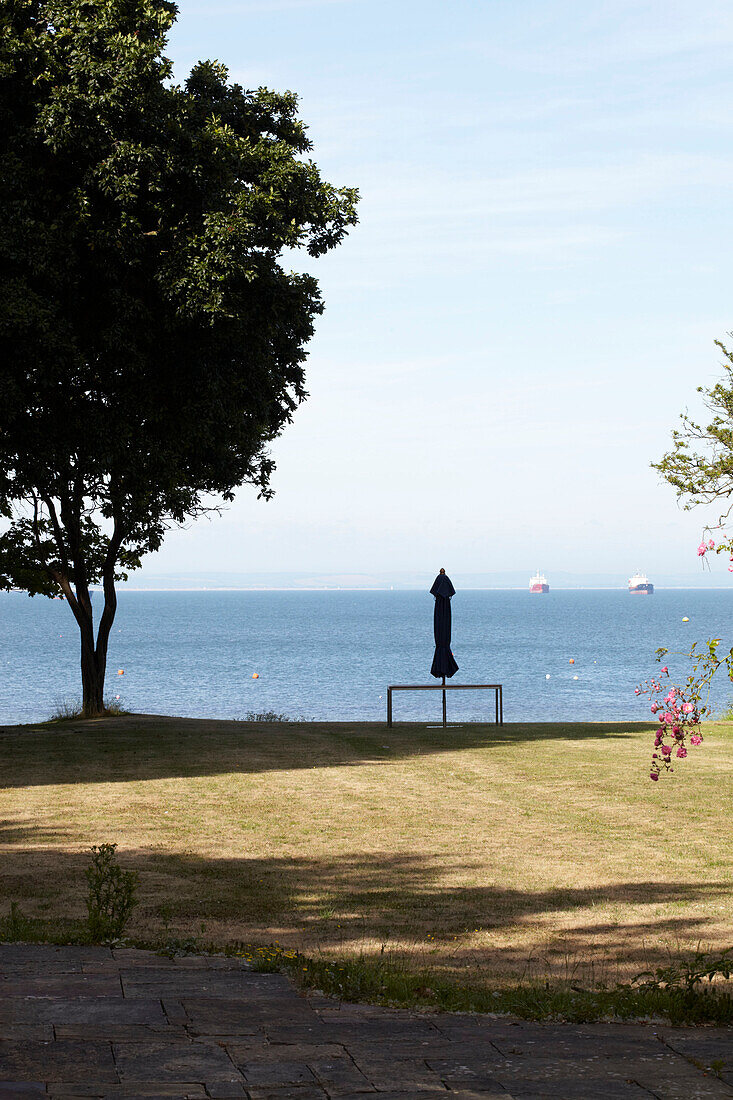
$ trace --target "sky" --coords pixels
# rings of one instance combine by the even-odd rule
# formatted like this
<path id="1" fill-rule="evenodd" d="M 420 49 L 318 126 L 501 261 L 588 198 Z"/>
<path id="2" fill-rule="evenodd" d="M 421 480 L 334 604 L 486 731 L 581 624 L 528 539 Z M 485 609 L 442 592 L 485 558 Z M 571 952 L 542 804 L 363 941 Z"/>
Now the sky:
<path id="1" fill-rule="evenodd" d="M 317 274 L 327 307 L 310 346 L 306 402 L 273 448 L 275 499 L 266 503 L 245 487 L 224 513 L 169 533 L 163 549 L 146 563 L 145 572 L 297 570 L 348 573 L 447 569 L 452 574 L 514 570 L 617 574 L 696 572 L 699 531 L 711 513 L 685 513 L 650 464 L 664 453 L 680 411 L 700 409 L 696 388 L 719 377 L 721 356 L 713 342 L 733 330 L 730 261 L 733 232 L 731 70 L 733 8 L 715 0 L 556 2 L 552 0 L 184 0 L 167 50 L 181 81 L 198 58 L 217 58 L 243 86 L 295 90 L 314 146 L 312 156 L 329 182 L 361 189 L 360 223 L 337 250 L 315 262 L 300 256 L 288 264 Z"/>

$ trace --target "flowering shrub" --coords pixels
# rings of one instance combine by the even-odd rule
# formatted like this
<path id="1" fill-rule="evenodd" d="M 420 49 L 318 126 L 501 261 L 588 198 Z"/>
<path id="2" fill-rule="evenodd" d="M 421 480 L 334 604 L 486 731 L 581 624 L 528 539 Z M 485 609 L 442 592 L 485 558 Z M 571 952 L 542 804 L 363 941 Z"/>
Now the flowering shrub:
<path id="1" fill-rule="evenodd" d="M 728 571 L 733 573 L 733 538 L 726 539 L 720 542 L 716 545 L 713 539 L 703 537 L 697 548 L 697 556 L 703 559 L 703 564 L 707 566 L 706 554 L 714 550 L 716 554 L 729 553 L 729 558 Z"/>
<path id="2" fill-rule="evenodd" d="M 701 725 L 702 719 L 711 712 L 708 702 L 710 684 L 714 675 L 723 664 L 728 668 L 729 678 L 733 679 L 733 649 L 723 658 L 716 654 L 721 639 L 708 639 L 707 648 L 698 649 L 696 642 L 687 656 L 692 662 L 692 670 L 683 687 L 671 684 L 668 667 L 662 666 L 659 676 L 646 681 L 635 689 L 636 696 L 647 695 L 651 700 L 650 709 L 659 722 L 655 735 L 649 778 L 657 782 L 662 771 L 673 771 L 673 759 L 685 759 L 688 754 L 688 746 L 699 746 L 703 740 Z M 657 658 L 660 662 L 669 650 L 657 649 Z"/>

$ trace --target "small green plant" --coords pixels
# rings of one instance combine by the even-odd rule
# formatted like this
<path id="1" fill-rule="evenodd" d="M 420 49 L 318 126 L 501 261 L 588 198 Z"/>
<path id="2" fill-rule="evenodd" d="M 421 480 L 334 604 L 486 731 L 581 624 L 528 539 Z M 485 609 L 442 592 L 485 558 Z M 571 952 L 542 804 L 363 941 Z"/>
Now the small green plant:
<path id="1" fill-rule="evenodd" d="M 240 721 L 256 723 L 274 723 L 289 722 L 290 719 L 287 714 L 270 711 L 256 712 L 250 711 L 241 718 Z"/>
<path id="2" fill-rule="evenodd" d="M 54 708 L 49 719 L 50 722 L 59 722 L 80 719 L 82 715 L 82 709 L 81 702 L 77 699 L 58 699 L 54 704 Z"/>
<path id="3" fill-rule="evenodd" d="M 265 946 L 236 942 L 230 945 L 226 952 L 230 956 L 244 958 L 253 971 L 263 973 L 273 973 L 302 964 L 305 960 L 297 951 L 285 949 L 277 940 L 276 942 Z"/>
<path id="4" fill-rule="evenodd" d="M 89 886 L 87 902 L 88 917 L 87 921 L 92 942 L 106 943 L 120 939 L 136 903 L 136 891 L 139 880 L 138 872 L 121 870 L 116 858 L 116 843 L 91 846 L 92 859 L 85 873 Z"/>
<path id="5" fill-rule="evenodd" d="M 633 984 L 638 984 L 640 988 L 650 990 L 666 989 L 683 991 L 690 994 L 704 982 L 712 982 L 717 978 L 730 979 L 733 972 L 733 948 L 728 948 L 721 955 L 698 951 L 689 962 L 657 968 L 653 971 L 646 971 L 636 976 Z"/>
<path id="6" fill-rule="evenodd" d="M 158 954 L 172 959 L 181 956 L 200 954 L 205 950 L 199 940 L 195 936 L 185 937 L 180 937 L 169 935 L 164 943 L 158 951 Z"/>
<path id="7" fill-rule="evenodd" d="M 48 721 L 50 723 L 56 723 L 79 720 L 83 718 L 83 712 L 80 700 L 76 699 L 60 699 L 55 702 L 54 708 Z M 119 716 L 131 713 L 125 709 L 120 696 L 112 698 L 105 698 L 104 703 L 105 716 Z"/>
<path id="8" fill-rule="evenodd" d="M 126 715 L 130 713 L 125 707 L 121 697 L 118 695 L 112 699 L 108 698 L 104 700 L 104 707 L 106 715 L 111 716 L 119 716 Z"/>
<path id="9" fill-rule="evenodd" d="M 10 911 L 8 915 L 0 919 L 0 940 L 7 942 L 20 942 L 32 940 L 34 932 L 34 921 L 23 914 L 16 902 L 12 901 L 10 905 Z"/>

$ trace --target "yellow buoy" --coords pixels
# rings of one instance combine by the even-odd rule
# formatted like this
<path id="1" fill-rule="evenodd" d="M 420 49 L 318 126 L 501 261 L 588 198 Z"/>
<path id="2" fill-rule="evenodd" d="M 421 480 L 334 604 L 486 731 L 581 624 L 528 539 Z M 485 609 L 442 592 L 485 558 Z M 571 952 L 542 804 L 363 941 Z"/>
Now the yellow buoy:
<path id="1" fill-rule="evenodd" d="M 255 673 L 252 674 L 252 678 L 255 679 L 259 678 L 259 674 L 255 672 Z"/>
<path id="2" fill-rule="evenodd" d="M 575 662 L 574 658 L 570 658 L 569 660 L 569 664 L 574 664 Z"/>
<path id="3" fill-rule="evenodd" d="M 124 675 L 124 670 L 122 669 L 118 669 L 117 675 L 120 676 Z"/>
<path id="4" fill-rule="evenodd" d="M 682 621 L 685 622 L 690 622 L 689 617 L 683 617 Z"/>

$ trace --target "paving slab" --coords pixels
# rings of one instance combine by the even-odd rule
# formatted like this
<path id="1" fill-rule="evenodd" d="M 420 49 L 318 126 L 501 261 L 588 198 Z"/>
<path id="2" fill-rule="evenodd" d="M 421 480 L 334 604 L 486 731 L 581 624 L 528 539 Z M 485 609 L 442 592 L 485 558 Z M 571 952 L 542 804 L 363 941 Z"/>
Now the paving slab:
<path id="1" fill-rule="evenodd" d="M 40 1082 L 5 1081 L 7 1082 L 0 1082 L 0 1100 L 21 1100 L 26 1097 L 47 1097 L 48 1095 L 45 1084 Z"/>
<path id="2" fill-rule="evenodd" d="M 75 1092 L 71 1091 L 58 1092 L 56 1088 L 49 1094 L 52 1100 L 90 1100 L 95 1097 L 99 1100 L 145 1100 L 198 1100 L 210 1097 L 204 1086 L 194 1083 L 175 1084 L 167 1088 L 158 1084 L 153 1084 L 148 1088 L 144 1085 L 137 1085 L 133 1091 L 119 1086 L 109 1086 L 104 1092 L 96 1091 Z"/>
<path id="3" fill-rule="evenodd" d="M 45 1042 L 53 1041 L 55 1037 L 53 1026 L 39 1023 L 17 1023 L 0 1021 L 0 1040 L 33 1040 Z"/>
<path id="4" fill-rule="evenodd" d="M 8 998 L 98 996 L 112 998 L 121 998 L 123 994 L 118 973 L 112 973 L 108 975 L 75 973 L 61 973 L 56 972 L 32 975 L 28 973 L 10 975 L 6 980 L 0 980 L 0 1001 Z"/>
<path id="5" fill-rule="evenodd" d="M 261 1087 L 255 1086 L 247 1090 L 251 1100 L 330 1100 L 325 1090 L 318 1086 L 305 1085 L 296 1087 L 286 1086 L 282 1088 Z"/>
<path id="6" fill-rule="evenodd" d="M 512 1084 L 511 1100 L 655 1100 L 655 1094 L 640 1086 L 632 1080 L 620 1082 L 610 1082 L 603 1077 L 589 1078 L 580 1082 L 567 1080 L 561 1084 L 538 1083 L 517 1078 Z"/>
<path id="7" fill-rule="evenodd" d="M 171 959 L 135 949 L 82 948 L 0 944 L 0 1100 L 38 1096 L 59 1100 L 164 1100 L 189 1098 L 269 1100 L 363 1100 L 372 1095 L 384 1100 L 426 1100 L 440 1096 L 467 1100 L 733 1100 L 733 1028 L 676 1028 L 643 1024 L 541 1024 L 492 1015 L 433 1013 L 340 1004 L 321 995 L 302 996 L 285 975 L 255 973 L 240 959 L 194 956 Z"/>
<path id="8" fill-rule="evenodd" d="M 330 1097 L 341 1097 L 344 1093 L 363 1095 L 376 1092 L 376 1085 L 364 1075 L 345 1050 L 340 1056 L 321 1057 L 315 1056 L 308 1061 L 309 1067 L 319 1082 L 327 1091 Z"/>
<path id="9" fill-rule="evenodd" d="M 184 1041 L 178 1043 L 150 1041 L 144 1043 L 122 1041 L 113 1043 L 114 1059 L 120 1082 L 124 1083 L 145 1080 L 168 1082 L 196 1082 L 215 1083 L 220 1093 L 225 1086 L 237 1085 L 239 1089 L 229 1089 L 231 1096 L 244 1095 L 242 1075 L 223 1048 L 217 1044 L 195 1043 L 187 1036 Z"/>
<path id="10" fill-rule="evenodd" d="M 23 944 L 0 944 L 0 973 L 5 975 L 13 971 L 33 970 L 41 965 L 45 974 L 53 970 L 69 972 L 75 971 L 80 972 L 85 964 L 96 964 L 114 962 L 113 953 L 109 948 L 86 946 L 67 946 Z"/>
<path id="11" fill-rule="evenodd" d="M 83 1082 L 91 1080 L 102 1083 L 117 1083 L 118 1079 L 110 1043 L 60 1040 L 49 1042 L 4 1040 L 0 1044 L 0 1083 L 11 1081 L 44 1081 L 50 1083 L 57 1081 Z"/>
<path id="12" fill-rule="evenodd" d="M 103 1087 L 97 1084 L 83 1085 L 67 1083 L 59 1083 L 50 1087 L 50 1093 L 53 1097 L 65 1100 L 98 1097 L 123 1100 L 131 1100 L 138 1097 L 144 1097 L 148 1100 L 155 1098 L 164 1098 L 168 1100 L 173 1097 L 188 1097 L 195 1098 L 208 1096 L 204 1085 L 194 1082 L 180 1082 L 170 1083 L 137 1081 L 133 1083 L 109 1084 Z"/>

